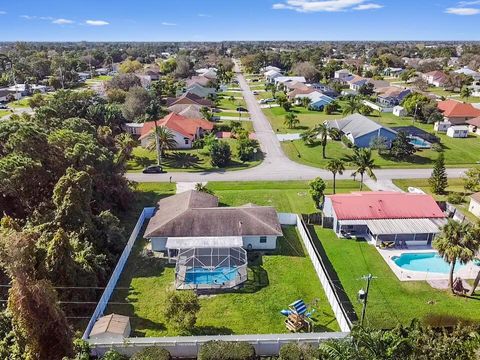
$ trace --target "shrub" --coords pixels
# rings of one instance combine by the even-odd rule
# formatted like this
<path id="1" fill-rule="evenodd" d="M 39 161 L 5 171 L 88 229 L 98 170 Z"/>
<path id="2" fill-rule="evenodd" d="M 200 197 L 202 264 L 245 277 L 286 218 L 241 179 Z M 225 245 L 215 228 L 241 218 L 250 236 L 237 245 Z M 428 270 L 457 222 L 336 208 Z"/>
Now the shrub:
<path id="1" fill-rule="evenodd" d="M 289 343 L 282 346 L 279 353 L 279 360 L 314 360 L 318 358 L 318 351 L 312 346 L 308 344 Z"/>
<path id="2" fill-rule="evenodd" d="M 122 355 L 115 350 L 112 349 L 108 351 L 102 356 L 101 360 L 126 360 L 129 358 L 123 355 Z"/>
<path id="3" fill-rule="evenodd" d="M 152 346 L 153 347 L 148 347 L 139 352 L 135 354 L 131 357 L 131 360 L 169 360 L 172 358 L 168 350 L 167 350 L 163 348 Z"/>
<path id="4" fill-rule="evenodd" d="M 221 141 L 216 141 L 218 142 L 213 143 L 210 149 L 211 165 L 222 168 L 228 165 L 231 159 L 231 150 L 229 144 L 225 142 Z"/>
<path id="5" fill-rule="evenodd" d="M 343 144 L 349 148 L 352 148 L 353 147 L 353 143 L 351 141 L 346 135 L 342 135 L 341 140 Z"/>
<path id="6" fill-rule="evenodd" d="M 164 315 L 166 319 L 171 325 L 173 327 L 181 332 L 187 332 L 194 327 L 197 319 L 197 313 L 199 312 L 200 308 L 198 297 L 193 291 L 173 291 L 167 294 L 166 305 L 164 311 Z"/>
<path id="7" fill-rule="evenodd" d="M 461 204 L 463 201 L 463 196 L 459 193 L 452 193 L 448 195 L 447 200 L 449 203 L 454 204 Z"/>
<path id="8" fill-rule="evenodd" d="M 442 152 L 444 151 L 443 146 L 439 143 L 433 143 L 431 147 L 432 150 L 438 152 Z"/>
<path id="9" fill-rule="evenodd" d="M 202 345 L 198 354 L 198 360 L 252 360 L 256 358 L 255 353 L 254 347 L 250 344 L 242 342 L 232 342 L 214 341 L 210 341 Z"/>

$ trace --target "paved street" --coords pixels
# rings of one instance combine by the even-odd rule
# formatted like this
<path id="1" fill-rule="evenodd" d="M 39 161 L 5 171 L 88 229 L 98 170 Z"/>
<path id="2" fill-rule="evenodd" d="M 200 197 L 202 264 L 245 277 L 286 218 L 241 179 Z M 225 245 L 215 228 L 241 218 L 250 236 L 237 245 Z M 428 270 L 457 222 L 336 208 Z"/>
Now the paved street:
<path id="1" fill-rule="evenodd" d="M 241 90 L 244 96 L 256 134 L 258 140 L 264 153 L 264 161 L 259 165 L 250 169 L 234 171 L 224 171 L 188 173 L 184 172 L 174 173 L 158 174 L 126 173 L 127 179 L 139 182 L 165 182 L 171 180 L 175 182 L 232 181 L 249 181 L 262 180 L 267 181 L 290 180 L 310 180 L 316 177 L 321 177 L 325 179 L 332 179 L 331 173 L 321 169 L 307 166 L 291 161 L 284 153 L 280 147 L 280 143 L 269 122 L 260 107 L 237 64 L 235 69 Z M 379 169 L 374 172 L 379 180 L 387 180 L 403 178 L 428 178 L 431 174 L 431 169 Z M 447 169 L 448 176 L 453 178 L 462 176 L 466 169 Z M 352 171 L 345 171 L 343 175 L 337 175 L 338 179 L 351 179 Z"/>

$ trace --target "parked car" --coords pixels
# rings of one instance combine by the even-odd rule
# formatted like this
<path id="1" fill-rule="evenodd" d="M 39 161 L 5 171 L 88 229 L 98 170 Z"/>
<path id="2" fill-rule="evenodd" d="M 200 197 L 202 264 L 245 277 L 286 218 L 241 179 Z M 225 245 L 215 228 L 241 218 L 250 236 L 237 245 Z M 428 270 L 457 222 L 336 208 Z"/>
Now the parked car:
<path id="1" fill-rule="evenodd" d="M 249 111 L 245 108 L 243 107 L 239 107 L 235 110 L 238 112 L 247 112 Z"/>
<path id="2" fill-rule="evenodd" d="M 254 82 L 258 82 L 260 80 L 255 78 L 250 81 Z"/>
<path id="3" fill-rule="evenodd" d="M 257 102 L 260 104 L 266 104 L 266 99 L 262 99 Z"/>
<path id="4" fill-rule="evenodd" d="M 268 103 L 275 102 L 275 99 L 273 98 L 267 98 L 269 99 L 265 99 L 265 103 Z"/>
<path id="5" fill-rule="evenodd" d="M 162 167 L 163 166 L 155 165 L 151 165 L 147 167 L 142 171 L 145 174 L 150 174 L 163 173 L 165 172 Z"/>
<path id="6" fill-rule="evenodd" d="M 8 107 L 4 104 L 0 104 L 0 109 L 8 109 Z"/>

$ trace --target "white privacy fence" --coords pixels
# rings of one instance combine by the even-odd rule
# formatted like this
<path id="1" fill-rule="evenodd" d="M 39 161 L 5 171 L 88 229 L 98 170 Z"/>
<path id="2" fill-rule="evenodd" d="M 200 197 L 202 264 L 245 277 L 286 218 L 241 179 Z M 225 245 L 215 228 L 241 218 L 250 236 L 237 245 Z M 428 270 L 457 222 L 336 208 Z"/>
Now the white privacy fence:
<path id="1" fill-rule="evenodd" d="M 98 318 L 103 315 L 120 276 L 128 259 L 133 246 L 145 221 L 151 218 L 156 208 L 151 207 L 143 209 L 124 249 L 111 276 L 109 281 L 103 293 L 87 326 L 82 338 L 87 340 L 94 325 Z"/>

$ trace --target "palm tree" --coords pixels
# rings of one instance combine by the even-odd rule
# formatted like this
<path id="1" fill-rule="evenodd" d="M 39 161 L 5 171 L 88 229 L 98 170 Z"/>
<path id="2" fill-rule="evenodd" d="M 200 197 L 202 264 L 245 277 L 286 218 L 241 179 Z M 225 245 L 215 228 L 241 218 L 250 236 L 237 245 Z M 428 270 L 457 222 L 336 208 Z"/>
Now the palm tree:
<path id="1" fill-rule="evenodd" d="M 460 92 L 460 96 L 468 100 L 469 96 L 470 98 L 472 94 L 472 89 L 466 86 L 463 86 Z"/>
<path id="2" fill-rule="evenodd" d="M 302 106 L 306 108 L 307 110 L 312 101 L 310 98 L 307 97 L 303 97 L 302 96 L 301 101 Z"/>
<path id="3" fill-rule="evenodd" d="M 146 149 L 157 152 L 157 165 L 161 165 L 163 157 L 165 156 L 165 151 L 169 149 L 175 148 L 177 143 L 173 134 L 168 128 L 161 126 L 156 126 L 149 136 L 150 142 Z"/>
<path id="4" fill-rule="evenodd" d="M 121 133 L 115 137 L 115 144 L 118 151 L 116 155 L 116 161 L 117 165 L 122 163 L 128 160 L 132 152 L 134 147 L 136 146 L 136 142 L 130 134 L 126 133 Z"/>
<path id="5" fill-rule="evenodd" d="M 320 141 L 322 148 L 322 156 L 325 160 L 326 156 L 326 148 L 328 140 L 328 137 L 333 138 L 338 136 L 338 131 L 336 128 L 332 128 L 327 125 L 327 121 L 323 123 L 318 125 L 311 131 L 311 135 L 310 136 L 321 139 L 320 140 Z"/>
<path id="6" fill-rule="evenodd" d="M 213 191 L 211 189 L 207 188 L 207 186 L 202 183 L 196 183 L 195 186 L 195 190 L 201 192 L 203 192 L 208 194 L 213 195 Z"/>
<path id="7" fill-rule="evenodd" d="M 343 109 L 343 115 L 347 115 L 351 114 L 358 113 L 361 106 L 361 105 L 357 98 L 355 97 L 350 97 L 345 105 Z"/>
<path id="8" fill-rule="evenodd" d="M 456 262 L 459 261 L 463 264 L 473 260 L 475 253 L 478 249 L 479 239 L 469 234 L 471 231 L 471 225 L 467 223 L 460 223 L 454 220 L 449 219 L 446 225 L 442 228 L 442 232 L 440 236 L 434 240 L 432 246 L 436 249 L 446 262 L 450 263 L 450 270 L 448 283 L 452 293 L 454 293 L 453 282 L 453 278 Z"/>
<path id="9" fill-rule="evenodd" d="M 297 119 L 299 118 L 293 112 L 289 112 L 285 115 L 285 119 L 284 124 L 285 125 L 290 129 L 294 128 L 301 122 Z"/>
<path id="10" fill-rule="evenodd" d="M 360 192 L 363 188 L 363 182 L 365 173 L 372 179 L 376 181 L 376 177 L 373 170 L 379 167 L 374 163 L 374 159 L 372 159 L 372 153 L 370 149 L 366 148 L 356 148 L 353 155 L 346 156 L 346 161 L 356 166 L 357 168 L 352 175 L 355 176 L 359 173 L 361 177 L 360 188 Z"/>
<path id="11" fill-rule="evenodd" d="M 341 175 L 342 175 L 345 169 L 343 161 L 342 161 L 338 159 L 333 159 L 328 162 L 325 169 L 333 173 L 333 194 L 337 193 L 336 192 L 336 177 L 337 173 Z"/>
<path id="12" fill-rule="evenodd" d="M 477 243 L 476 255 L 474 256 L 480 256 L 480 223 L 476 225 L 478 226 L 473 227 L 469 233 L 468 236 L 470 236 L 474 238 Z M 474 281 L 469 294 L 471 296 L 474 294 L 480 282 L 480 269 Z"/>

